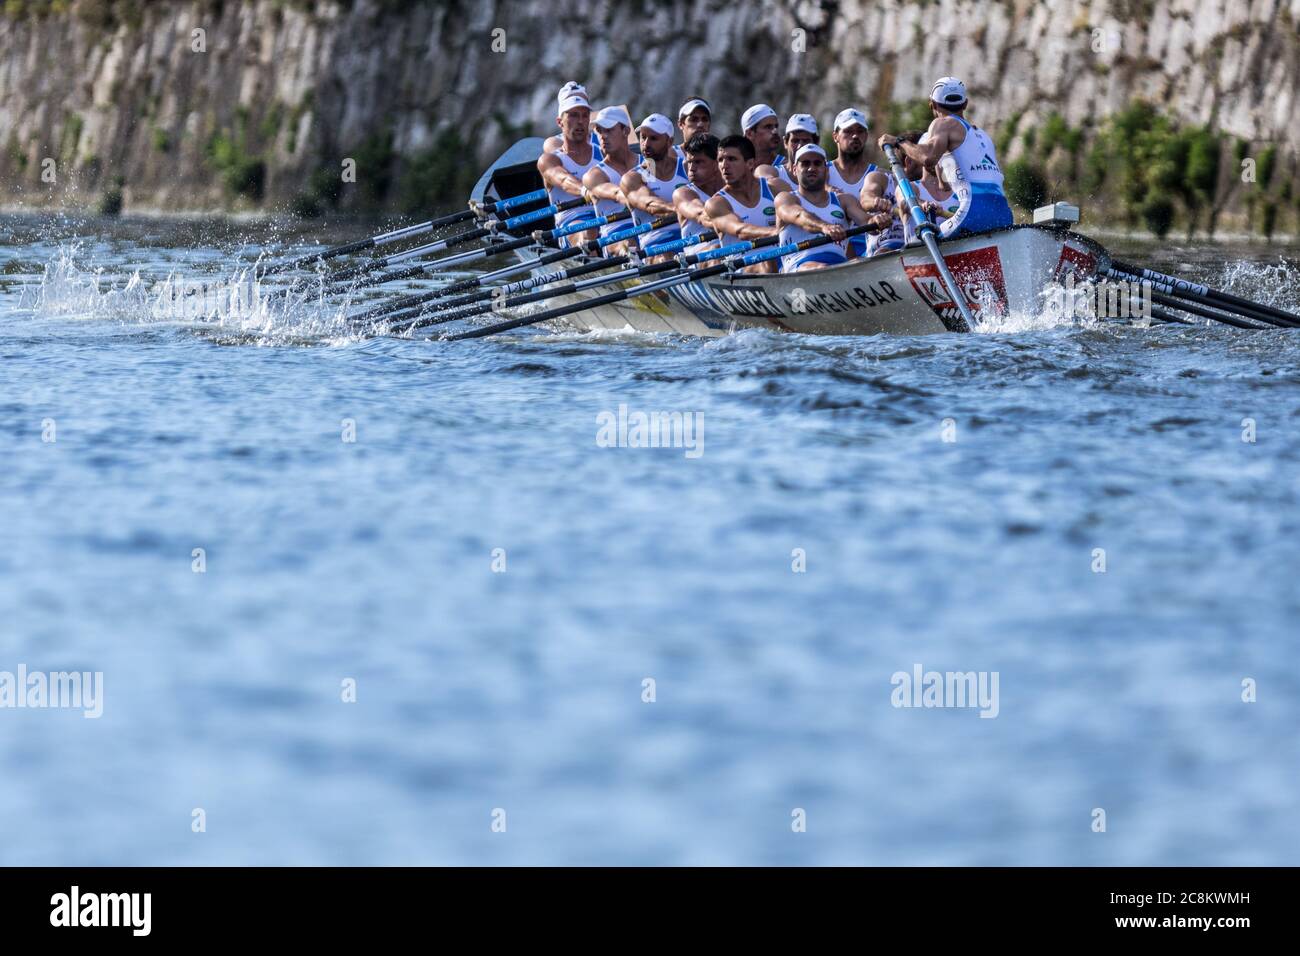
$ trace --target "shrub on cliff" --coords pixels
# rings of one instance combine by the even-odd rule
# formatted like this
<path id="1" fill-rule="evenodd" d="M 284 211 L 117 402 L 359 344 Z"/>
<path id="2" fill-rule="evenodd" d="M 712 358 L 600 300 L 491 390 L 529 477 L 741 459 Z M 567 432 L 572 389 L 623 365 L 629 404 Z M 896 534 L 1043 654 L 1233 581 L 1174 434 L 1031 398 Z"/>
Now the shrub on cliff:
<path id="1" fill-rule="evenodd" d="M 1042 205 L 1047 195 L 1047 185 L 1043 176 L 1036 167 L 1026 160 L 1018 160 L 1008 164 L 1004 170 L 1004 192 L 1011 202 L 1025 210 L 1030 211 Z"/>

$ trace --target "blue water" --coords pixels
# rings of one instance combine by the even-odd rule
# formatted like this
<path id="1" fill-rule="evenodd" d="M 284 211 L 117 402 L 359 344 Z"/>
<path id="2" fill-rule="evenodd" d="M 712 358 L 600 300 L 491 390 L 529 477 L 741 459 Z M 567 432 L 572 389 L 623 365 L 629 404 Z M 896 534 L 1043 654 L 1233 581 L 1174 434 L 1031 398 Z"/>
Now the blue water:
<path id="1" fill-rule="evenodd" d="M 219 274 L 231 253 L 257 250 L 193 225 L 5 223 L 0 251 L 0 669 L 102 671 L 104 712 L 0 708 L 0 864 L 1295 864 L 1298 841 L 1300 481 L 1300 333 L 1028 323 L 1022 331 L 959 337 L 822 339 L 749 332 L 714 341 L 542 330 L 462 343 L 347 337 L 312 303 L 218 324 L 167 318 L 144 286 L 115 292 L 137 267 L 145 279 L 179 271 Z M 1292 249 L 1172 247 L 1157 262 L 1296 308 Z M 895 708 L 891 675 L 923 669 L 998 673 L 997 717 L 969 708 Z M 619 407 L 703 414 L 703 449 L 597 447 L 598 416 Z M 1242 702 L 1244 679 L 1256 681 L 1257 702 Z"/>

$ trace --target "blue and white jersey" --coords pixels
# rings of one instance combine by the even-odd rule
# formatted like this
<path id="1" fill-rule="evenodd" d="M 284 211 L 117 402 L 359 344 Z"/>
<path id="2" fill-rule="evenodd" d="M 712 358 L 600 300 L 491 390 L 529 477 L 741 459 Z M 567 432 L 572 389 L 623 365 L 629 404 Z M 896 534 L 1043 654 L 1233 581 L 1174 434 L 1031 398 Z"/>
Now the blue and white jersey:
<path id="1" fill-rule="evenodd" d="M 554 153 L 560 160 L 565 169 L 577 179 L 581 181 L 586 172 L 602 163 L 602 156 L 599 150 L 593 146 L 591 158 L 585 163 L 579 163 L 563 150 L 558 150 Z M 555 216 L 555 226 L 560 227 L 576 221 L 581 218 L 593 218 L 596 214 L 591 204 L 583 204 L 560 212 Z M 564 203 L 578 197 L 556 186 L 548 186 L 548 194 L 552 204 Z"/>
<path id="2" fill-rule="evenodd" d="M 652 161 L 645 159 L 635 168 L 650 191 L 655 197 L 670 205 L 673 201 L 673 194 L 677 188 L 690 184 L 686 174 L 684 160 L 678 155 L 672 176 L 665 179 L 658 178 Z M 645 234 L 641 238 L 641 248 L 674 240 L 680 237 L 680 230 L 676 223 L 664 226 Z M 633 209 L 632 214 L 633 222 L 638 226 L 653 221 L 655 217 L 641 210 Z"/>
<path id="3" fill-rule="evenodd" d="M 729 192 L 728 188 L 724 186 L 717 194 L 725 199 L 734 214 L 745 224 L 773 227 L 776 223 L 774 197 L 766 180 L 758 179 L 759 197 L 756 206 L 746 206 L 740 202 Z M 723 232 L 720 236 L 722 246 L 736 244 L 745 241 Z"/>
<path id="4" fill-rule="evenodd" d="M 921 181 L 915 181 L 910 184 L 921 202 L 931 202 L 936 204 L 946 213 L 946 217 L 940 217 L 936 220 L 940 223 L 953 216 L 959 211 L 960 203 L 960 198 L 954 190 L 944 200 L 937 199 L 925 186 Z M 906 243 L 911 243 L 916 237 L 916 231 L 909 216 L 903 218 L 904 235 Z M 896 197 L 899 202 L 903 202 L 901 190 L 896 193 Z M 930 218 L 935 221 L 934 217 Z"/>
<path id="5" fill-rule="evenodd" d="M 813 261 L 831 264 L 847 261 L 847 240 L 836 243 L 828 243 L 809 250 L 793 253 L 782 258 L 782 271 L 793 271 L 806 262 Z M 829 198 L 825 205 L 819 206 L 812 203 L 799 191 L 794 192 L 802 207 L 822 221 L 848 228 L 850 224 L 836 192 L 832 190 L 826 192 Z M 779 243 L 783 245 L 821 236 L 822 234 L 809 231 L 799 226 L 786 223 L 780 229 Z"/>
<path id="6" fill-rule="evenodd" d="M 849 181 L 845 179 L 836 164 L 833 162 L 828 165 L 828 185 L 833 189 L 838 190 L 851 196 L 855 199 L 858 199 L 868 174 L 876 169 L 875 165 L 870 163 L 856 181 Z"/>
<path id="7" fill-rule="evenodd" d="M 616 200 L 604 199 L 598 199 L 594 205 L 595 214 L 599 217 L 614 215 L 624 210 L 624 206 Z M 622 176 L 617 170 L 606 161 L 602 160 L 596 164 L 610 183 L 617 185 L 621 182 Z M 614 232 L 629 228 L 630 222 L 625 218 L 612 223 L 603 224 L 600 228 L 600 233 L 602 237 Z"/>
<path id="8" fill-rule="evenodd" d="M 696 220 L 682 217 L 679 213 L 679 224 L 682 238 L 688 238 L 709 231 Z M 697 186 L 688 182 L 686 188 L 692 191 L 702 203 L 707 203 L 711 197 Z"/>
<path id="9" fill-rule="evenodd" d="M 984 131 L 961 118 L 953 116 L 966 130 L 966 137 L 960 145 L 941 159 L 939 166 L 960 201 L 957 213 L 940 225 L 940 232 L 945 237 L 977 233 L 1010 226 L 1014 220 L 1003 190 L 1003 178 L 992 142 Z"/>

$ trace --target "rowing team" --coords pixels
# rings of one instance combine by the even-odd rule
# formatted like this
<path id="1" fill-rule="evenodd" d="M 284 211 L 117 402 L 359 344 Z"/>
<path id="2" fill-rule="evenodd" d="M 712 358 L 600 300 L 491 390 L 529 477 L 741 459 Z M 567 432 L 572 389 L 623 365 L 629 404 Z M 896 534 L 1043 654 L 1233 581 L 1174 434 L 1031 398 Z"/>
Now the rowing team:
<path id="1" fill-rule="evenodd" d="M 668 243 L 711 235 L 723 246 L 779 235 L 782 245 L 822 235 L 833 241 L 781 259 L 782 271 L 818 268 L 901 248 L 913 239 L 913 224 L 894 174 L 867 161 L 869 121 L 862 111 L 850 107 L 837 114 L 832 132 L 837 154 L 832 161 L 819 144 L 819 127 L 813 115 L 796 112 L 781 129 L 777 113 L 767 104 L 752 105 L 741 117 L 742 134 L 719 138 L 711 133 L 711 107 L 703 98 L 691 98 L 679 109 L 677 126 L 684 144 L 676 146 L 674 124 L 664 115 L 652 112 L 635 129 L 641 157 L 631 151 L 632 122 L 625 106 L 610 106 L 593 113 L 585 87 L 571 81 L 558 92 L 558 135 L 547 139 L 538 167 L 554 204 L 580 197 L 590 203 L 560 212 L 556 226 L 615 216 L 626 208 L 635 226 L 657 225 L 637 237 L 641 254 Z M 935 83 L 929 99 L 933 120 L 927 130 L 878 137 L 879 147 L 893 143 L 923 211 L 947 238 L 1008 226 L 1013 223 L 993 145 L 987 133 L 963 118 L 969 101 L 962 81 L 945 76 Z M 602 236 L 629 229 L 625 216 L 598 226 Z M 845 238 L 846 228 L 870 225 L 873 231 Z M 751 271 L 772 271 L 776 263 L 752 265 Z M 572 237 L 575 242 L 595 237 L 594 230 Z M 626 251 L 626 243 L 617 243 L 614 251 Z"/>

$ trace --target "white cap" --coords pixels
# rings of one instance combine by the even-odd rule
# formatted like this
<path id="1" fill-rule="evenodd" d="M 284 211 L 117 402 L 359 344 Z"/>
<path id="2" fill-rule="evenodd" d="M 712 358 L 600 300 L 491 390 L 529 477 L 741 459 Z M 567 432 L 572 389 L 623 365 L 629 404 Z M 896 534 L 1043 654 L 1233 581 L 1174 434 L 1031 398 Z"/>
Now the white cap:
<path id="1" fill-rule="evenodd" d="M 955 77 L 943 76 L 935 82 L 930 95 L 930 100 L 942 106 L 956 107 L 964 105 L 967 100 L 967 92 L 964 83 Z"/>
<path id="2" fill-rule="evenodd" d="M 632 125 L 626 109 L 621 106 L 607 106 L 598 112 L 594 121 L 595 125 L 604 129 L 610 129 L 617 125 L 622 124 L 630 130 Z"/>
<path id="3" fill-rule="evenodd" d="M 818 126 L 815 119 L 812 115 L 796 113 L 791 115 L 785 127 L 785 134 L 788 135 L 792 132 L 797 130 L 807 132 L 815 136 L 819 135 Z"/>
<path id="4" fill-rule="evenodd" d="M 775 117 L 777 114 L 771 107 L 765 104 L 755 104 L 746 110 L 743 114 L 741 119 L 742 131 L 746 132 L 768 117 Z"/>
<path id="5" fill-rule="evenodd" d="M 843 110 L 835 117 L 833 128 L 834 132 L 838 132 L 844 128 L 856 124 L 860 125 L 865 129 L 869 129 L 869 123 L 865 114 L 861 111 L 851 107 Z"/>
<path id="6" fill-rule="evenodd" d="M 656 113 L 651 113 L 638 125 L 637 129 L 648 129 L 657 134 L 672 136 L 674 132 L 674 127 L 671 121 L 667 117 L 662 114 Z"/>
<path id="7" fill-rule="evenodd" d="M 562 115 L 570 110 L 580 107 L 590 109 L 590 104 L 585 96 L 577 94 L 570 94 L 559 101 L 559 114 Z"/>
<path id="8" fill-rule="evenodd" d="M 795 161 L 796 163 L 806 155 L 811 154 L 815 154 L 820 155 L 824 160 L 828 157 L 826 153 L 818 144 L 810 143 L 801 147 L 795 154 Z"/>
<path id="9" fill-rule="evenodd" d="M 699 98 L 695 98 L 686 102 L 680 109 L 678 115 L 678 119 L 680 120 L 698 108 L 702 107 L 711 114 L 711 108 L 707 101 Z"/>
<path id="10" fill-rule="evenodd" d="M 561 87 L 557 95 L 557 102 L 563 101 L 565 98 L 575 94 L 583 97 L 588 98 L 587 90 L 584 86 L 576 81 L 569 81 Z"/>

